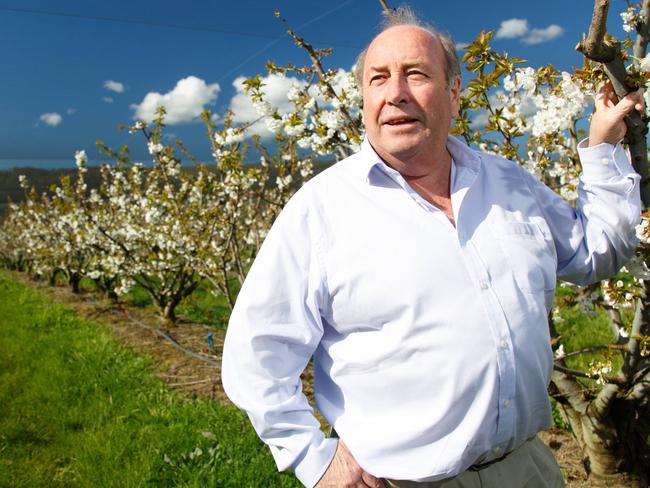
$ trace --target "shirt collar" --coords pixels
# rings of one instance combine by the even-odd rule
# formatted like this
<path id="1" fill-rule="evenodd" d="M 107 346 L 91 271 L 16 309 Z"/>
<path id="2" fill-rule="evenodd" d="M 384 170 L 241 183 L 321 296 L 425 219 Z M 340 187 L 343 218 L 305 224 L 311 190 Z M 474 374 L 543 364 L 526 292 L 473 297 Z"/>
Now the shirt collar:
<path id="1" fill-rule="evenodd" d="M 459 173 L 465 170 L 475 174 L 480 171 L 481 161 L 480 156 L 463 142 L 448 134 L 446 146 Z M 357 167 L 361 176 L 368 182 L 371 171 L 377 166 L 386 166 L 385 162 L 380 158 L 366 137 L 363 141 L 359 152 L 360 160 Z"/>

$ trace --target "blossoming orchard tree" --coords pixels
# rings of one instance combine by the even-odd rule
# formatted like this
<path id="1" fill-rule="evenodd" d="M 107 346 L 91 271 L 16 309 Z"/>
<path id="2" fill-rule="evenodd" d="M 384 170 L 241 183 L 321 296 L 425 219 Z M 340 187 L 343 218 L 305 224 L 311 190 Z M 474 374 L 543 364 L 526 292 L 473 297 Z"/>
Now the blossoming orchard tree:
<path id="1" fill-rule="evenodd" d="M 637 233 L 641 243 L 635 257 L 614 280 L 583 288 L 562 284 L 554 313 L 548 319 L 556 356 L 551 392 L 583 451 L 585 467 L 593 476 L 605 478 L 618 473 L 628 473 L 632 484 L 646 487 L 650 465 L 650 411 L 647 406 L 650 399 L 650 213 L 650 191 L 646 140 L 648 113 L 633 113 L 628 120 L 627 144 L 635 168 L 642 177 L 643 219 Z M 620 98 L 629 91 L 650 85 L 650 58 L 646 54 L 650 13 L 650 0 L 629 6 L 621 15 L 626 32 L 634 36 L 620 42 L 605 34 L 609 0 L 596 0 L 589 33 L 577 46 L 585 55 L 584 67 L 572 73 L 558 71 L 552 65 L 536 68 L 519 66 L 523 61 L 494 51 L 490 46 L 491 33 L 482 33 L 467 47 L 463 62 L 471 75 L 464 85 L 460 115 L 452 132 L 472 145 L 517 161 L 571 203 L 576 202 L 580 169 L 577 146 L 582 135 L 579 122 L 588 117 L 597 86 L 609 79 Z M 271 63 L 267 66 L 271 73 L 292 74 L 301 77 L 290 94 L 296 110 L 281 116 L 267 105 L 258 79 L 250 81 L 249 87 L 270 129 L 295 138 L 300 146 L 318 154 L 329 153 L 344 155 L 355 149 L 361 127 L 358 118 L 359 91 L 349 83 L 341 83 L 341 72 L 322 69 L 322 58 L 327 52 L 317 50 L 289 29 L 297 44 L 309 53 L 312 67 L 278 66 Z M 570 349 L 571 329 L 563 323 L 562 310 L 576 307 L 592 316 L 600 309 L 609 319 L 611 339 Z M 381 6 L 390 14 L 386 1 Z M 646 94 L 646 106 L 650 106 L 650 99 Z"/>
<path id="2" fill-rule="evenodd" d="M 181 157 L 194 159 L 179 140 L 175 147 L 163 144 L 164 107 L 150 126 L 140 121 L 127 129 L 143 136 L 153 160 L 151 169 L 130 161 L 127 147 L 117 152 L 99 144 L 116 164 L 102 166 L 102 186 L 89 192 L 84 181 L 86 158 L 84 152 L 77 152 L 77 180 L 63 180 L 51 195 L 37 195 L 23 179 L 25 201 L 11 207 L 0 228 L 0 258 L 10 266 L 51 278 L 63 272 L 74 289 L 82 276 L 92 279 L 115 300 L 136 285 L 147 291 L 166 319 L 174 320 L 176 306 L 199 286 L 208 286 L 232 306 L 240 285 L 275 216 L 294 191 L 312 174 L 314 159 L 325 156 L 341 159 L 358 149 L 362 139 L 361 96 L 352 72 L 324 67 L 329 50 L 315 48 L 288 27 L 288 32 L 311 59 L 308 66 L 266 64 L 269 73 L 293 81 L 287 95 L 291 108 L 282 110 L 269 103 L 261 74 L 245 81 L 245 89 L 260 117 L 249 124 L 235 125 L 232 113 L 223 114 L 217 127 L 211 113 L 203 114 L 215 161 L 187 172 L 181 168 Z M 625 472 L 637 486 L 647 486 L 650 463 L 650 218 L 650 191 L 646 137 L 649 112 L 629 116 L 626 142 L 636 169 L 641 176 L 644 211 L 637 233 L 640 243 L 636 255 L 614 279 L 583 288 L 561 283 L 549 324 L 556 359 L 550 392 L 583 451 L 586 470 L 598 478 Z M 468 73 L 454 134 L 474 146 L 517 161 L 571 203 L 576 202 L 580 164 L 576 149 L 598 85 L 609 78 L 619 96 L 650 83 L 650 56 L 646 55 L 650 21 L 650 0 L 630 5 L 621 15 L 628 37 L 620 42 L 605 33 L 609 0 L 596 0 L 588 35 L 577 44 L 586 59 L 583 67 L 571 73 L 558 71 L 553 66 L 523 67 L 523 61 L 490 48 L 491 33 L 481 33 L 466 49 L 463 61 Z M 577 309 L 582 316 L 607 317 L 609 337 L 591 341 L 592 334 L 577 335 L 567 317 Z M 261 124 L 273 134 L 274 151 L 250 132 Z M 258 164 L 244 164 L 253 152 Z M 389 15 L 390 10 L 385 1 L 379 1 Z"/>

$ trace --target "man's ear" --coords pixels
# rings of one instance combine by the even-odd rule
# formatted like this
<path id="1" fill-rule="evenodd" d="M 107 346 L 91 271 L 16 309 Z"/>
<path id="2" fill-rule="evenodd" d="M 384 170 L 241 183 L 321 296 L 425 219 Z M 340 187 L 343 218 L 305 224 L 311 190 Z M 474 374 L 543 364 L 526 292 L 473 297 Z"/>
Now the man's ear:
<path id="1" fill-rule="evenodd" d="M 449 90 L 451 106 L 451 114 L 452 118 L 456 118 L 459 114 L 460 107 L 461 87 L 461 80 L 460 76 L 457 76 L 451 86 Z"/>

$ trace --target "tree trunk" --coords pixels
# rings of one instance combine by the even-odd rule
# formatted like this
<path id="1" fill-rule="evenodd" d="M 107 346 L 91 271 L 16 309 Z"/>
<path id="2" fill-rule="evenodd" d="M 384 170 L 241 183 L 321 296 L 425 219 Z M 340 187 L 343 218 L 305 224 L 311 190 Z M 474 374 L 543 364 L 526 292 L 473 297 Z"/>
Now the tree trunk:
<path id="1" fill-rule="evenodd" d="M 69 283 L 71 285 L 73 293 L 78 294 L 80 293 L 80 287 L 81 275 L 75 272 L 70 274 Z"/>
<path id="2" fill-rule="evenodd" d="M 176 320 L 175 309 L 178 304 L 178 300 L 169 300 L 161 309 L 163 318 L 171 323 L 175 323 Z"/>
<path id="3" fill-rule="evenodd" d="M 51 287 L 55 287 L 56 285 L 56 278 L 58 271 L 58 269 L 54 269 L 50 274 L 49 279 L 49 284 Z"/>
<path id="4" fill-rule="evenodd" d="M 109 300 L 114 304 L 118 303 L 119 298 L 117 294 L 114 290 L 115 289 L 110 289 L 106 292 Z"/>
<path id="5" fill-rule="evenodd" d="M 650 474 L 650 467 L 648 463 L 650 452 L 647 442 L 650 431 L 650 416 L 646 408 L 636 401 L 619 398 L 613 400 L 611 413 L 601 418 L 577 410 L 569 403 L 563 402 L 559 404 L 575 438 L 583 453 L 583 464 L 590 477 L 606 485 L 609 480 L 618 479 L 622 473 L 627 476 L 631 487 L 647 487 Z M 591 398 L 586 403 L 588 404 L 595 399 Z"/>

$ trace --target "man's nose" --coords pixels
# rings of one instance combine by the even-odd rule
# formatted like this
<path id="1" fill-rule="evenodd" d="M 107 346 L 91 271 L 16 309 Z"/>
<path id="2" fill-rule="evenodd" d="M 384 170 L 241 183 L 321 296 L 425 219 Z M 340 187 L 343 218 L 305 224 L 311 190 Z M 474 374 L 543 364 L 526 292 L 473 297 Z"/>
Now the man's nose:
<path id="1" fill-rule="evenodd" d="M 398 75 L 396 76 L 392 76 L 388 79 L 388 83 L 386 96 L 386 100 L 389 104 L 396 105 L 402 104 L 408 101 L 410 91 L 408 85 L 406 78 L 403 76 Z"/>

